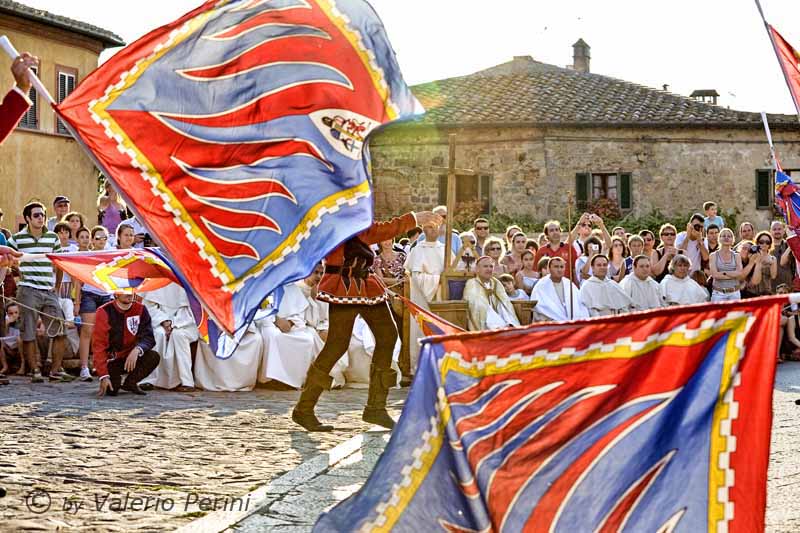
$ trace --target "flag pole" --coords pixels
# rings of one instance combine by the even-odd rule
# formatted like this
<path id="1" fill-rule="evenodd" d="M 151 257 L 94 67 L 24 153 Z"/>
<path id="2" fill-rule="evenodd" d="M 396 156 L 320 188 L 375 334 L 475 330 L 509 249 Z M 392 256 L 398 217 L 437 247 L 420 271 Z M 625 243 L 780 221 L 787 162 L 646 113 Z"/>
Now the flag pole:
<path id="1" fill-rule="evenodd" d="M 770 130 L 766 113 L 763 110 L 761 113 L 762 121 L 764 126 L 765 132 L 768 142 L 773 165 L 777 168 L 777 158 Z"/>
<path id="2" fill-rule="evenodd" d="M 28 77 L 38 93 L 42 95 L 51 105 L 56 105 L 56 103 L 52 96 L 36 74 L 29 68 L 28 71 Z M 0 35 L 0 46 L 13 60 L 20 56 L 18 52 L 7 37 L 6 35 Z"/>
<path id="3" fill-rule="evenodd" d="M 572 229 L 572 212 L 573 194 L 571 190 L 568 193 L 567 218 L 568 218 L 567 227 L 568 234 L 571 235 Z M 566 270 L 574 275 L 573 269 L 574 269 L 573 253 L 574 249 L 574 245 L 571 241 L 568 235 L 567 244 L 569 245 L 568 256 L 570 264 Z M 569 309 L 570 313 L 570 320 L 574 320 L 574 314 L 573 305 L 574 297 L 573 292 L 574 282 L 571 275 L 568 277 L 570 284 L 570 292 L 569 296 L 570 300 L 570 305 Z"/>
<path id="4" fill-rule="evenodd" d="M 762 7 L 759 0 L 754 0 L 755 2 L 771 44 L 776 55 L 776 59 L 778 60 L 780 69 L 783 75 L 786 84 L 789 89 L 791 97 L 795 107 L 798 120 L 800 123 L 800 103 L 796 100 L 791 88 L 791 84 L 782 62 L 780 52 L 776 43 L 772 32 L 770 26 L 766 20 Z"/>

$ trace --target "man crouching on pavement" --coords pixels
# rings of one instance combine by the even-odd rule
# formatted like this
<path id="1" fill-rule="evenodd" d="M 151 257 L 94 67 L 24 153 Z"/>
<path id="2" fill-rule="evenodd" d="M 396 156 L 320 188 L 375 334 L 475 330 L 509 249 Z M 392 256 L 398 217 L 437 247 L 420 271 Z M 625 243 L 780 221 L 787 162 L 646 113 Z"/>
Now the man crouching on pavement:
<path id="1" fill-rule="evenodd" d="M 101 376 L 98 397 L 102 397 L 107 393 L 111 396 L 116 396 L 121 389 L 140 395 L 146 395 L 137 384 L 152 372 L 159 365 L 160 355 L 152 349 L 155 343 L 150 315 L 142 304 L 134 301 L 132 294 L 117 293 L 112 301 L 100 307 L 96 312 L 92 348 L 97 375 Z M 128 373 L 125 383 L 121 383 L 123 373 Z"/>

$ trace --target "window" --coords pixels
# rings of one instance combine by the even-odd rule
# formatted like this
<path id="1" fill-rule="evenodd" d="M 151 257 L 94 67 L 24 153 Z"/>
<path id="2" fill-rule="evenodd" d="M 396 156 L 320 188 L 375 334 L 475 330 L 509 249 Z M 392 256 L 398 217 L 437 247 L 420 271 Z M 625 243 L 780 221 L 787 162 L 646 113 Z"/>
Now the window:
<path id="1" fill-rule="evenodd" d="M 773 170 L 765 170 L 756 170 L 756 209 L 768 209 L 772 208 L 773 202 Z"/>
<path id="2" fill-rule="evenodd" d="M 31 129 L 39 129 L 39 123 L 38 119 L 39 111 L 37 92 L 32 86 L 29 91 L 28 96 L 32 103 L 31 107 L 27 111 L 20 120 L 19 127 Z M 34 73 L 38 74 L 38 69 L 34 67 L 32 69 Z"/>
<path id="3" fill-rule="evenodd" d="M 576 178 L 576 197 L 578 209 L 586 209 L 591 203 L 603 198 L 614 200 L 619 204 L 620 209 L 627 210 L 632 209 L 632 175 L 628 173 L 577 173 Z"/>
<path id="4" fill-rule="evenodd" d="M 480 202 L 481 214 L 487 214 L 491 212 L 491 176 L 487 175 L 478 175 L 474 176 L 456 176 L 456 205 L 466 203 L 471 203 Z M 439 179 L 438 200 L 440 205 L 446 205 L 447 197 L 447 175 L 440 175 Z"/>
<path id="5" fill-rule="evenodd" d="M 615 200 L 618 198 L 617 191 L 617 174 L 592 174 L 592 195 L 591 200 L 594 201 L 604 198 Z"/>
<path id="6" fill-rule="evenodd" d="M 56 85 L 57 92 L 56 97 L 57 103 L 63 102 L 74 90 L 77 83 L 77 70 L 67 67 L 56 65 L 57 76 Z M 69 131 L 63 122 L 59 118 L 56 121 L 56 133 L 64 135 L 69 135 Z"/>

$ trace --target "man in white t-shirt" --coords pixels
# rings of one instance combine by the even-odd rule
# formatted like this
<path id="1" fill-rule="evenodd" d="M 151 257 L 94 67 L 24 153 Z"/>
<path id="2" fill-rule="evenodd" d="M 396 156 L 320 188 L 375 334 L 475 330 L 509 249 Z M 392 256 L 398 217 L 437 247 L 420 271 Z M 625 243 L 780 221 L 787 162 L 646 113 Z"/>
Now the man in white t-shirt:
<path id="1" fill-rule="evenodd" d="M 702 262 L 707 261 L 709 256 L 708 250 L 705 245 L 703 237 L 704 219 L 703 215 L 696 213 L 692 215 L 685 231 L 678 234 L 675 243 L 679 254 L 685 255 L 691 260 L 691 269 L 689 275 L 693 272 L 701 269 Z"/>

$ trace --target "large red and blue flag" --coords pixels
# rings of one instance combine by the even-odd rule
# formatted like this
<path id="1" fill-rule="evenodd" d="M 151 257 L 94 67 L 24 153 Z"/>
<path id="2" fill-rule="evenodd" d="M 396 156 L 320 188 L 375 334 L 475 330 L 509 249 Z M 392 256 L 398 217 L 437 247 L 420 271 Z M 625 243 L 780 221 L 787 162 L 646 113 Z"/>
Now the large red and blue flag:
<path id="1" fill-rule="evenodd" d="M 349 237 L 371 226 L 372 216 L 366 138 L 380 124 L 417 112 L 419 105 L 404 82 L 385 31 L 376 13 L 365 0 L 217 0 L 208 2 L 174 22 L 152 32 L 121 51 L 86 78 L 56 110 L 165 251 L 216 322 L 230 333 L 248 322 L 266 296 L 285 283 L 306 276 L 327 253 Z"/>
<path id="2" fill-rule="evenodd" d="M 615 317 L 437 337 L 424 340 L 419 373 L 388 445 L 362 490 L 320 517 L 313 531 L 476 532 L 616 532 L 620 531 L 685 532 L 748 532 L 763 531 L 771 423 L 771 403 L 781 309 L 785 296 L 710 305 L 673 308 Z"/>

